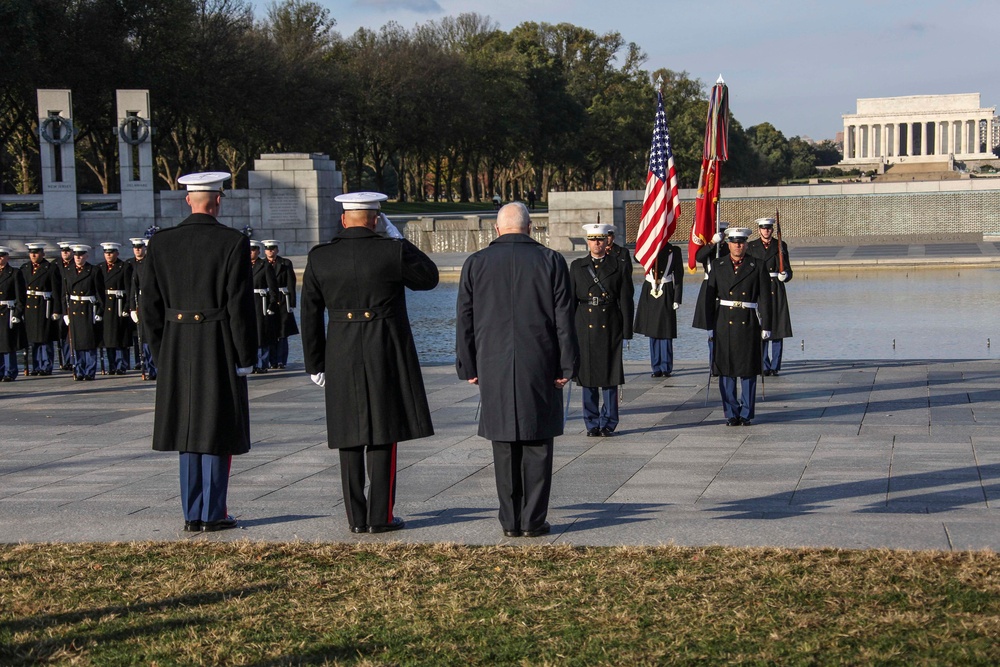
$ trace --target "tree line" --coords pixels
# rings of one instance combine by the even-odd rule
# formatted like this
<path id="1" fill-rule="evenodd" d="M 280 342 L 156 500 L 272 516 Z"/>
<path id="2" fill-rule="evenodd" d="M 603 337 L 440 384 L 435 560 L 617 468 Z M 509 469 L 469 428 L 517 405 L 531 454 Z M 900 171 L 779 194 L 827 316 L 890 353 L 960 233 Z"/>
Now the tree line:
<path id="1" fill-rule="evenodd" d="M 600 33 L 576 25 L 526 22 L 507 32 L 489 17 L 468 13 L 406 28 L 394 23 L 341 36 L 329 11 L 307 0 L 278 0 L 258 18 L 248 0 L 0 0 L 0 54 L 0 193 L 40 192 L 39 144 L 36 88 L 71 88 L 81 192 L 118 191 L 115 89 L 150 89 L 156 187 L 176 189 L 178 176 L 191 171 L 226 168 L 243 187 L 254 158 L 265 152 L 316 152 L 330 154 L 344 172 L 346 190 L 369 188 L 412 200 L 484 201 L 499 193 L 506 199 L 554 190 L 643 189 L 655 106 L 656 82 L 660 79 L 681 187 L 697 186 L 707 107 L 707 86 L 697 78 L 664 66 L 646 70 L 647 56 L 617 32 Z M 768 122 L 744 129 L 734 115 L 730 127 L 730 159 L 723 171 L 723 185 L 768 185 L 810 175 L 818 164 L 833 164 L 841 158 L 830 142 L 815 146 L 797 137 L 788 139 Z"/>

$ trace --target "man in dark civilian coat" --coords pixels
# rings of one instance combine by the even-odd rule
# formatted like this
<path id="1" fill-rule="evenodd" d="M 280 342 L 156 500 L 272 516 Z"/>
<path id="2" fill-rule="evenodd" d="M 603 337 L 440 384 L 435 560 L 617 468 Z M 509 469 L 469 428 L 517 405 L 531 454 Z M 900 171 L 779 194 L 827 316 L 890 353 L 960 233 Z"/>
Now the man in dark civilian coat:
<path id="1" fill-rule="evenodd" d="M 249 410 L 247 379 L 255 363 L 257 344 L 249 263 L 249 240 L 240 232 L 216 221 L 221 204 L 223 182 L 231 176 L 223 171 L 184 175 L 179 181 L 188 188 L 187 201 L 193 213 L 176 227 L 159 231 L 150 241 L 143 275 L 140 314 L 158 370 L 153 431 L 153 450 L 180 452 L 181 502 L 185 517 L 184 531 L 217 531 L 239 526 L 226 507 L 232 456 L 250 451 Z"/>
<path id="2" fill-rule="evenodd" d="M 40 242 L 26 243 L 29 253 L 29 261 L 22 264 L 20 270 L 25 281 L 27 292 L 24 317 L 25 332 L 30 352 L 30 375 L 50 375 L 54 364 L 54 342 L 59 340 L 59 322 L 64 311 L 62 295 L 63 275 L 59 270 L 59 264 L 45 260 L 44 243 Z"/>
<path id="3" fill-rule="evenodd" d="M 757 221 L 760 238 L 748 243 L 748 253 L 764 262 L 765 269 L 769 274 L 772 299 L 772 320 L 770 324 L 771 338 L 763 343 L 762 372 L 765 376 L 777 376 L 780 372 L 783 347 L 783 339 L 793 335 L 790 319 L 785 283 L 791 280 L 793 272 L 790 265 L 787 244 L 780 242 L 781 261 L 779 264 L 779 243 L 773 238 L 775 218 L 762 218 Z"/>
<path id="4" fill-rule="evenodd" d="M 563 434 L 562 388 L 578 373 L 579 355 L 573 320 L 575 301 L 565 260 L 530 237 L 530 214 L 521 202 L 505 205 L 497 215 L 496 229 L 499 237 L 486 248 L 471 255 L 464 264 L 458 293 L 456 331 L 456 366 L 459 377 L 479 386 L 482 405 L 478 434 L 492 441 L 495 473 L 500 508 L 498 517 L 506 537 L 535 537 L 551 531 L 546 519 L 551 486 L 554 437 Z"/>
<path id="5" fill-rule="evenodd" d="M 730 255 L 714 260 L 706 289 L 706 305 L 710 319 L 714 324 L 715 352 L 715 365 L 720 375 L 719 385 L 728 426 L 750 425 L 755 413 L 756 376 L 761 372 L 760 342 L 770 337 L 770 331 L 762 328 L 761 323 L 771 322 L 771 298 L 768 276 L 761 261 L 749 256 L 746 250 L 749 229 L 729 227 L 726 232 Z M 740 396 L 737 398 L 737 378 L 740 384 Z"/>
<path id="6" fill-rule="evenodd" d="M 102 343 L 107 355 L 109 375 L 126 375 L 134 325 L 130 317 L 129 296 L 132 279 L 131 267 L 119 258 L 120 244 L 112 242 L 103 242 L 104 261 L 98 267 L 104 280 L 106 292 L 102 331 Z"/>
<path id="7" fill-rule="evenodd" d="M 584 418 L 588 436 L 610 437 L 619 423 L 619 385 L 623 384 L 622 340 L 632 338 L 633 315 L 634 311 L 632 277 L 627 265 L 607 252 L 609 244 L 608 235 L 611 225 L 589 224 L 584 226 L 589 251 L 588 256 L 573 261 L 570 267 L 570 276 L 577 305 L 575 317 L 575 326 L 580 349 L 580 365 L 577 380 L 582 388 Z"/>
<path id="8" fill-rule="evenodd" d="M 378 533 L 403 528 L 404 522 L 394 515 L 397 442 L 433 435 L 432 423 L 407 312 L 404 288 L 427 291 L 438 285 L 438 268 L 427 256 L 388 225 L 389 237 L 380 236 L 374 231 L 383 194 L 362 192 L 340 195 L 335 199 L 345 207 L 341 222 L 344 228 L 333 241 L 313 247 L 308 256 L 301 293 L 301 325 L 305 368 L 317 385 L 325 388 L 328 447 L 338 449 L 347 521 L 353 533 Z M 370 484 L 368 499 L 364 496 L 366 457 Z M 329 325 L 324 324 L 324 313 L 329 316 Z"/>
<path id="9" fill-rule="evenodd" d="M 670 377 L 673 367 L 673 349 L 672 340 L 677 337 L 677 324 L 676 311 L 682 302 L 683 280 L 684 272 L 680 249 L 666 241 L 658 253 L 654 269 L 644 277 L 635 318 L 634 332 L 646 335 L 649 339 L 652 378 Z"/>
<path id="10" fill-rule="evenodd" d="M 270 365 L 269 353 L 271 345 L 277 341 L 278 314 L 277 307 L 279 292 L 274 272 L 270 264 L 260 256 L 264 246 L 260 241 L 250 240 L 250 256 L 257 328 L 258 350 L 254 373 L 266 373 Z"/>
<path id="11" fill-rule="evenodd" d="M 296 277 L 292 262 L 288 259 L 279 255 L 279 241 L 273 239 L 263 240 L 265 256 L 274 271 L 279 297 L 275 310 L 277 311 L 277 324 L 276 339 L 269 348 L 269 360 L 270 368 L 283 369 L 287 366 L 289 349 L 288 338 L 299 333 L 294 314 L 297 302 L 296 287 Z"/>
<path id="12" fill-rule="evenodd" d="M 17 352 L 25 347 L 22 321 L 26 296 L 26 288 L 23 273 L 8 265 L 10 249 L 0 245 L 0 382 L 13 382 L 18 375 Z"/>

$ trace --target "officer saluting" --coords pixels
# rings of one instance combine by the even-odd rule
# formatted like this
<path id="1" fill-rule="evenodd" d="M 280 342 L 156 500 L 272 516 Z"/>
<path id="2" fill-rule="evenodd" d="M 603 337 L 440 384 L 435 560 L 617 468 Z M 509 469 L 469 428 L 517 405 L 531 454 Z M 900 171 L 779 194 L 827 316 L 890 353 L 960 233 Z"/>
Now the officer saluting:
<path id="1" fill-rule="evenodd" d="M 102 273 L 87 261 L 91 247 L 87 245 L 79 244 L 72 246 L 75 265 L 64 274 L 63 290 L 67 309 L 63 319 L 69 328 L 70 345 L 75 356 L 74 379 L 92 381 L 96 375 L 97 365 L 97 352 L 101 339 L 101 323 L 105 300 L 105 287 Z"/>
<path id="2" fill-rule="evenodd" d="M 231 457 L 250 450 L 249 398 L 246 377 L 252 370 L 257 349 L 253 295 L 248 267 L 249 241 L 242 233 L 218 223 L 223 182 L 231 177 L 223 171 L 184 175 L 177 181 L 187 187 L 191 215 L 175 227 L 158 232 L 150 240 L 142 278 L 142 297 L 139 316 L 158 366 L 153 433 L 153 450 L 179 452 L 181 503 L 185 518 L 184 531 L 215 531 L 236 528 L 239 522 L 228 513 L 227 503 Z"/>
<path id="3" fill-rule="evenodd" d="M 29 254 L 29 261 L 21 265 L 20 270 L 27 288 L 24 321 L 28 345 L 31 352 L 30 375 L 51 375 L 54 357 L 53 342 L 59 339 L 59 320 L 62 312 L 62 277 L 57 267 L 44 258 L 44 243 L 40 242 L 26 243 Z"/>
<path id="4" fill-rule="evenodd" d="M 26 289 L 23 274 L 8 264 L 10 250 L 0 245 L 0 382 L 13 382 L 18 374 L 17 351 L 24 349 L 23 332 L 21 321 L 24 311 Z"/>
<path id="5" fill-rule="evenodd" d="M 105 260 L 98 267 L 104 281 L 106 294 L 103 316 L 102 341 L 107 354 L 109 375 L 125 375 L 128 367 L 128 351 L 131 346 L 132 328 L 128 297 L 132 278 L 130 266 L 119 258 L 120 243 L 101 242 Z"/>
<path id="6" fill-rule="evenodd" d="M 771 321 L 771 298 L 769 278 L 762 262 L 748 255 L 746 245 L 750 233 L 749 229 L 729 227 L 726 232 L 729 255 L 714 260 L 706 288 L 706 305 L 709 321 L 714 323 L 715 365 L 720 375 L 719 385 L 728 426 L 750 425 L 755 415 L 756 376 L 761 372 L 761 341 L 770 337 L 770 331 L 760 325 Z M 740 396 L 737 398 L 737 378 L 740 383 Z"/>
<path id="7" fill-rule="evenodd" d="M 345 209 L 340 221 L 344 227 L 333 241 L 315 246 L 309 253 L 302 284 L 302 338 L 305 368 L 314 383 L 325 388 L 328 447 L 339 449 L 342 486 L 349 527 L 353 533 L 379 533 L 404 528 L 404 522 L 394 515 L 397 442 L 434 435 L 420 367 L 408 319 L 404 288 L 429 291 L 439 283 L 437 266 L 383 218 L 390 239 L 375 233 L 380 202 L 388 198 L 382 193 L 360 192 L 336 196 Z M 370 487 L 365 497 L 366 461 Z"/>
<path id="8" fill-rule="evenodd" d="M 622 340 L 632 338 L 633 310 L 631 275 L 626 264 L 608 254 L 610 225 L 600 224 L 583 225 L 586 234 L 589 256 L 572 261 L 570 275 L 577 304 L 575 323 L 580 350 L 580 366 L 576 381 L 582 386 L 584 419 L 588 436 L 610 437 L 619 422 L 618 385 L 623 384 Z"/>

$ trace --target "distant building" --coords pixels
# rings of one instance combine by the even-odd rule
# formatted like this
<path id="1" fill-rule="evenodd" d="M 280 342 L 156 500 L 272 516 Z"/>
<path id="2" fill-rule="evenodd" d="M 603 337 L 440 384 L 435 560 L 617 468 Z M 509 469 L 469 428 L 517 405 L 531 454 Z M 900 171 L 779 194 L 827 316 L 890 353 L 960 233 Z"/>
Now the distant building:
<path id="1" fill-rule="evenodd" d="M 996 107 L 982 107 L 979 93 L 946 95 L 923 95 L 899 97 L 857 99 L 857 113 L 843 115 L 843 166 L 854 166 L 880 164 L 885 165 L 906 162 L 983 161 L 997 158 L 991 151 L 1000 144 L 1000 119 L 996 115 Z"/>

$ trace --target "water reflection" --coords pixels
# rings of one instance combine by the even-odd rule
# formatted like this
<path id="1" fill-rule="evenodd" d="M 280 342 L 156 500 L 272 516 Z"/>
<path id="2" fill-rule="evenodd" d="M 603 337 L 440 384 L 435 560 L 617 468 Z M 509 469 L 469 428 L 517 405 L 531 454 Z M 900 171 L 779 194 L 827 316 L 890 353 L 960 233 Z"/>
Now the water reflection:
<path id="1" fill-rule="evenodd" d="M 897 271 L 797 274 L 788 288 L 794 336 L 786 340 L 784 361 L 842 359 L 982 359 L 994 357 L 994 350 L 987 347 L 987 338 L 1000 345 L 997 311 L 1000 306 L 1000 269 L 957 270 Z M 421 364 L 454 363 L 456 283 L 443 283 L 430 292 L 407 292 L 407 302 Z M 685 300 L 678 312 L 680 336 L 674 341 L 675 357 L 680 360 L 699 360 L 707 357 L 706 332 L 690 328 L 699 284 L 698 275 L 685 279 Z M 639 361 L 648 359 L 648 339 L 638 334 L 624 354 L 627 360 Z M 291 362 L 302 362 L 300 338 L 296 336 L 291 340 Z"/>

